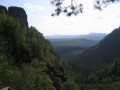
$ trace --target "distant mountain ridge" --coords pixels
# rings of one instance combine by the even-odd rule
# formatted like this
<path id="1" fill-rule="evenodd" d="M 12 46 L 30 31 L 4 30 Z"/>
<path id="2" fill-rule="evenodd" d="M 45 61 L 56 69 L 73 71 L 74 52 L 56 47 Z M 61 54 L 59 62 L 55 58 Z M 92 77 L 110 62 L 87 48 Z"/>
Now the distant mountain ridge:
<path id="1" fill-rule="evenodd" d="M 73 62 L 78 64 L 79 65 L 83 65 L 81 66 L 86 67 L 87 64 L 87 69 L 94 68 L 95 70 L 95 67 L 100 67 L 105 66 L 113 62 L 115 58 L 120 57 L 120 27 L 114 30 L 103 39 L 99 42 L 99 44 L 86 50 L 81 54 L 76 57 L 76 61 L 74 58 Z"/>
<path id="2" fill-rule="evenodd" d="M 45 36 L 45 38 L 50 39 L 67 39 L 80 38 L 91 40 L 100 40 L 104 38 L 107 34 L 103 33 L 89 33 L 91 34 L 79 35 L 57 35 L 49 36 Z"/>
<path id="3" fill-rule="evenodd" d="M 55 49 L 55 52 L 59 55 L 64 57 L 65 59 L 70 60 L 74 59 L 75 57 L 87 49 L 96 45 L 99 43 L 99 40 L 90 40 L 79 38 L 70 38 L 68 39 L 49 39 L 49 40 Z"/>

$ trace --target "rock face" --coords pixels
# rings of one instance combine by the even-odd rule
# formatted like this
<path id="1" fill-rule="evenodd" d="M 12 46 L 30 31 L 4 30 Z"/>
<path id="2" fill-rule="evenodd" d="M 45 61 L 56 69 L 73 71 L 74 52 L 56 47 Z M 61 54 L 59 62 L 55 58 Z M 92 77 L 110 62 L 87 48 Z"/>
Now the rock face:
<path id="1" fill-rule="evenodd" d="M 27 15 L 24 9 L 19 7 L 9 7 L 8 10 L 9 15 L 10 15 L 16 18 L 19 18 L 21 22 L 23 22 L 28 28 Z"/>
<path id="2" fill-rule="evenodd" d="M 7 8 L 3 6 L 0 5 L 0 13 L 7 13 Z"/>
<path id="3" fill-rule="evenodd" d="M 13 17 L 17 18 L 24 24 L 28 27 L 27 16 L 27 15 L 24 9 L 19 7 L 14 7 L 16 6 L 12 7 L 14 6 L 8 8 L 8 11 L 6 7 L 0 5 L 0 13 L 5 13 L 11 15 Z"/>

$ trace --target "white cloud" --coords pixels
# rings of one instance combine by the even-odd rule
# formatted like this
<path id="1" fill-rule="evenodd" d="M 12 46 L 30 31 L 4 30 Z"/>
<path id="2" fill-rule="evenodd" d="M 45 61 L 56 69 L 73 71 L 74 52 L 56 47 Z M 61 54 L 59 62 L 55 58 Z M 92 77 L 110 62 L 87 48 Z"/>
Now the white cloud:
<path id="1" fill-rule="evenodd" d="M 35 26 L 37 29 L 45 35 L 53 35 L 57 34 L 66 35 L 86 34 L 93 32 L 108 33 L 109 33 L 114 29 L 118 27 L 119 27 L 120 23 L 120 14 L 119 10 L 120 6 L 120 3 L 108 5 L 108 7 L 103 9 L 102 11 L 96 10 L 93 7 L 93 0 L 82 0 L 83 2 L 84 8 L 84 13 L 77 16 L 66 17 L 66 15 L 62 14 L 60 16 L 56 17 L 52 17 L 50 16 L 53 10 L 54 12 L 54 9 L 50 6 L 45 5 L 48 3 L 42 4 L 46 9 L 44 13 L 42 12 L 34 14 L 34 15 L 35 18 L 32 18 L 30 21 L 31 21 L 31 25 Z M 33 7 L 30 5 L 30 6 L 28 4 L 29 8 Z M 81 0 L 77 0 L 77 1 L 81 1 Z M 33 14 L 29 14 L 32 16 Z M 70 0 L 65 0 L 68 1 Z M 35 17 L 40 17 L 38 18 Z"/>
<path id="2" fill-rule="evenodd" d="M 45 10 L 45 8 L 41 6 L 30 3 L 27 3 L 23 5 L 25 6 L 25 7 L 31 11 L 41 11 Z"/>

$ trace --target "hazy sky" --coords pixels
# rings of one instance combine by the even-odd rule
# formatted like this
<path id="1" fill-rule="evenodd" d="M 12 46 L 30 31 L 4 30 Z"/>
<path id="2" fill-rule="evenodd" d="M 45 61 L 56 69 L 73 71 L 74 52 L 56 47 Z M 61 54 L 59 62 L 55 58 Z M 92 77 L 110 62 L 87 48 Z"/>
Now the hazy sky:
<path id="1" fill-rule="evenodd" d="M 61 15 L 58 17 L 51 17 L 51 13 L 54 11 L 54 7 L 50 4 L 50 0 L 0 0 L 0 5 L 3 5 L 8 7 L 11 6 L 17 6 L 22 7 L 25 9 L 28 16 L 28 18 L 29 26 L 33 26 L 37 28 L 39 31 L 45 35 L 75 35 L 86 34 L 95 32 L 95 33 L 99 32 L 100 33 L 109 33 L 114 29 L 119 27 L 120 25 L 120 3 L 117 3 L 109 5 L 109 6 L 101 11 L 95 10 L 93 7 L 93 0 L 77 0 L 79 3 L 79 1 L 83 2 L 84 8 L 84 13 L 77 16 L 74 16 L 68 17 L 65 15 Z M 70 0 L 66 0 L 68 1 Z"/>

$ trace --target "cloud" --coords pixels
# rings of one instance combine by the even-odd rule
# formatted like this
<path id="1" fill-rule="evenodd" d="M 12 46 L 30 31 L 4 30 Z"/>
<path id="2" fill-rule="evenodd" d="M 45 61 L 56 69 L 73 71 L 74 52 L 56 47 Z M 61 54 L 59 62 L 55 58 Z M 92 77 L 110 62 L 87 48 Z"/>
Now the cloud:
<path id="1" fill-rule="evenodd" d="M 120 18 L 120 15 L 116 15 L 116 18 Z"/>
<path id="2" fill-rule="evenodd" d="M 43 11 L 45 8 L 41 6 L 29 3 L 24 4 L 25 7 L 31 11 Z"/>
<path id="3" fill-rule="evenodd" d="M 101 20 L 105 18 L 101 16 L 98 16 L 94 19 Z"/>

